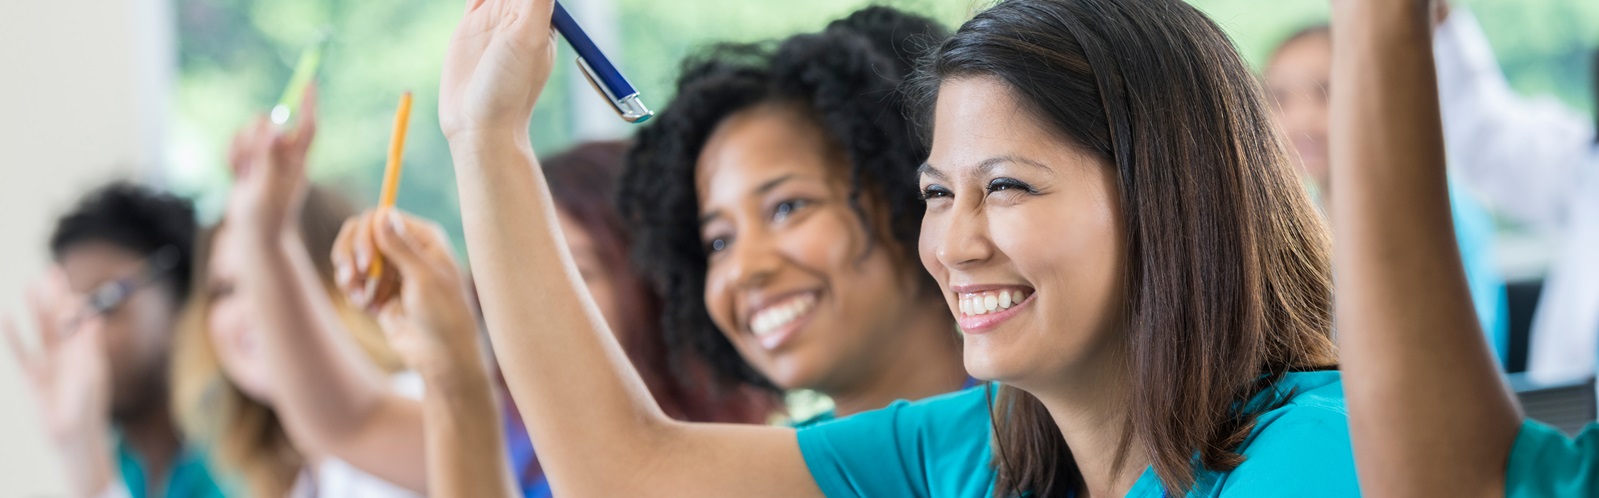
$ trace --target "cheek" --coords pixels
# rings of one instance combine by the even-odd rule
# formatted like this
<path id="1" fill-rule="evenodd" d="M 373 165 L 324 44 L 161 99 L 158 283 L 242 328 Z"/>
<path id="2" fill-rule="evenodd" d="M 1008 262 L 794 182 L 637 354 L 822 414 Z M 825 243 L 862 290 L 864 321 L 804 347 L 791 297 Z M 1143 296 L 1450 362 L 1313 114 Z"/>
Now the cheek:
<path id="1" fill-rule="evenodd" d="M 788 230 L 777 232 L 778 244 L 786 257 L 805 269 L 830 273 L 834 275 L 853 275 L 858 270 L 859 256 L 864 249 L 867 238 L 857 216 L 847 208 L 830 206 L 797 224 Z"/>
<path id="2" fill-rule="evenodd" d="M 943 287 L 946 283 L 946 272 L 938 258 L 939 242 L 944 239 L 945 228 L 944 215 L 929 211 L 923 216 L 918 241 L 918 254 L 922 265 Z"/>
<path id="3" fill-rule="evenodd" d="M 733 322 L 732 297 L 729 293 L 733 287 L 730 276 L 726 272 L 724 268 L 719 267 L 716 263 L 712 263 L 707 269 L 704 293 L 702 297 L 706 310 L 715 325 L 725 334 L 732 336 L 734 328 Z"/>
<path id="4" fill-rule="evenodd" d="M 230 300 L 223 300 L 214 303 L 208 317 L 207 327 L 213 347 L 216 351 L 219 360 L 230 373 L 244 372 L 252 368 L 258 355 L 256 342 L 252 336 L 252 331 L 243 319 L 243 313 L 238 304 Z M 246 379 L 235 379 L 236 383 Z"/>

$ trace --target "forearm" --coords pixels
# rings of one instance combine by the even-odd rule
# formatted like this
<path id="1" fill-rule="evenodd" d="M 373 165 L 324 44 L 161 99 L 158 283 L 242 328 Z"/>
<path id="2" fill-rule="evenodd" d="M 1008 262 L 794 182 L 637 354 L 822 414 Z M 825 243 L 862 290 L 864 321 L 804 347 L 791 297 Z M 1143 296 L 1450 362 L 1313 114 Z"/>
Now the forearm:
<path id="1" fill-rule="evenodd" d="M 1446 186 L 1444 156 L 1426 2 L 1385 0 L 1335 0 L 1334 21 L 1332 216 L 1334 221 L 1337 318 L 1352 437 L 1364 491 L 1378 496 L 1469 495 L 1493 488 L 1519 418 L 1501 383 L 1475 317 L 1453 233 Z"/>
<path id="2" fill-rule="evenodd" d="M 286 235 L 274 240 L 246 241 L 253 253 L 240 286 L 259 319 L 262 352 L 274 369 L 274 409 L 301 450 L 337 457 L 384 479 L 417 491 L 426 489 L 421 407 L 414 401 L 402 399 L 390 391 L 386 378 L 354 341 L 335 308 L 309 257 L 296 235 Z"/>
<path id="3" fill-rule="evenodd" d="M 501 430 L 502 426 L 489 377 L 480 363 L 474 367 L 468 367 L 449 375 L 425 375 L 428 393 L 423 400 L 429 481 L 428 495 L 435 497 L 516 497 L 516 487 L 507 459 L 507 452 Z"/>
<path id="4" fill-rule="evenodd" d="M 108 435 L 102 427 L 100 430 L 91 430 L 65 441 L 57 442 L 57 449 L 66 473 L 73 496 L 88 497 L 98 496 L 114 485 L 119 486 L 117 469 Z"/>
<path id="5" fill-rule="evenodd" d="M 568 481 L 554 480 L 562 493 L 590 494 L 589 485 L 602 485 L 630 472 L 631 462 L 652 457 L 648 451 L 666 420 L 609 332 L 591 297 L 583 288 L 556 224 L 553 202 L 526 139 L 478 136 L 452 139 L 451 147 L 456 165 L 465 233 L 486 320 L 497 358 L 548 472 L 553 476 L 587 476 Z"/>

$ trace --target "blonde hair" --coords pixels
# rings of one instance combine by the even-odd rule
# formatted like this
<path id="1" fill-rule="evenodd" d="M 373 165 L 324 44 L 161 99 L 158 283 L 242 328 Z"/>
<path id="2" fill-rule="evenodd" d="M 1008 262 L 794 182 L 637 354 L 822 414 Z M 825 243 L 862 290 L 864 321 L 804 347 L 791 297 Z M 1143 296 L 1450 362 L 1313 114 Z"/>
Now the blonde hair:
<path id="1" fill-rule="evenodd" d="M 197 243 L 192 289 L 178 325 L 171 364 L 172 403 L 185 436 L 207 448 L 214 467 L 228 478 L 239 480 L 252 496 L 274 497 L 287 495 L 307 461 L 289 438 L 272 408 L 248 397 L 224 375 L 207 328 L 211 299 L 208 289 L 209 261 L 220 223 L 202 233 Z M 342 222 L 356 211 L 331 191 L 312 186 L 298 222 L 306 250 L 313 256 L 317 272 L 343 323 L 364 352 L 385 371 L 398 371 L 402 366 L 375 323 L 361 311 L 347 302 L 334 286 L 332 263 L 327 258 Z"/>

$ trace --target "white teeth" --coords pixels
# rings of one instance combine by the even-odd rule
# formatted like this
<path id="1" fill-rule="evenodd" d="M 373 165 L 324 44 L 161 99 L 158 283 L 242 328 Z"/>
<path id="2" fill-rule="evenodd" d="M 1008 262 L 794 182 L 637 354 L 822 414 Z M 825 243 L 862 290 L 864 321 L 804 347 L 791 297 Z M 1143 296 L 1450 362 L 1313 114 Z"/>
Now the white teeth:
<path id="1" fill-rule="evenodd" d="M 808 312 L 815 303 L 815 295 L 808 293 L 788 300 L 777 305 L 769 306 L 755 313 L 750 320 L 750 331 L 759 337 L 775 332 Z"/>
<path id="2" fill-rule="evenodd" d="M 992 313 L 1010 308 L 1020 304 L 1026 296 L 1019 290 L 1006 290 L 1008 291 L 990 292 L 961 296 L 958 303 L 959 311 L 963 316 L 978 316 Z"/>

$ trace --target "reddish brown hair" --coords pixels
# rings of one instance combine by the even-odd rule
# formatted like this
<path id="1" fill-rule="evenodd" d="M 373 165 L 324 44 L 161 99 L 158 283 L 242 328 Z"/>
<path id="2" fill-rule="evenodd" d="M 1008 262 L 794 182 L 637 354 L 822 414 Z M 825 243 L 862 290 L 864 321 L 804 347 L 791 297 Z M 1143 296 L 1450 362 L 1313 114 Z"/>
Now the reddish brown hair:
<path id="1" fill-rule="evenodd" d="M 609 268 L 618 308 L 626 311 L 621 323 L 610 324 L 633 364 L 665 413 L 676 419 L 699 422 L 764 423 L 780 405 L 775 395 L 728 381 L 717 381 L 703 361 L 689 352 L 669 353 L 660 321 L 662 302 L 647 281 L 634 271 L 629 257 L 630 243 L 628 232 L 614 203 L 617 181 L 622 172 L 628 145 L 624 142 L 583 142 L 564 153 L 540 161 L 558 209 L 587 231 L 601 264 Z"/>

